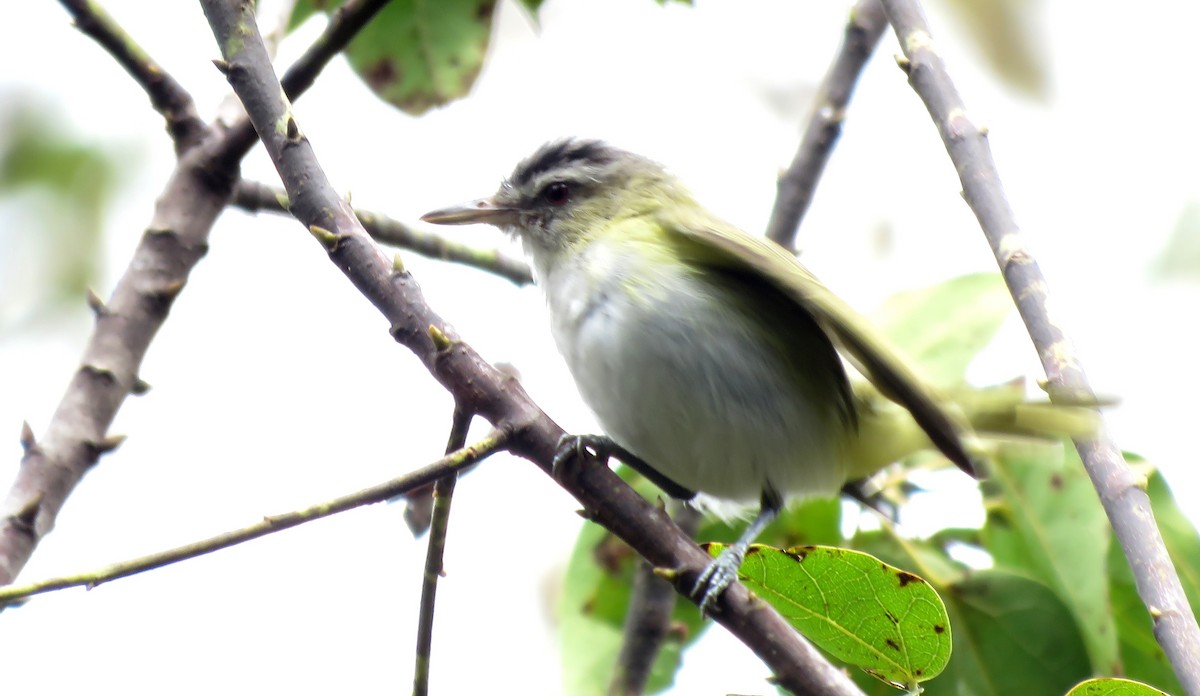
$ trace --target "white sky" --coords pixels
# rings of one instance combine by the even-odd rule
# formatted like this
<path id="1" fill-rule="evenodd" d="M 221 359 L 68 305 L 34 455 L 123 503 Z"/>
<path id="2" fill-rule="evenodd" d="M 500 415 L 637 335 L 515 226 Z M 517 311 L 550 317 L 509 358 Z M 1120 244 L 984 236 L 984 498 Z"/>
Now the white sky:
<path id="1" fill-rule="evenodd" d="M 154 390 L 125 404 L 112 430 L 130 439 L 89 474 L 22 575 L 25 581 L 80 570 L 186 542 L 380 481 L 438 457 L 445 443 L 451 401 L 409 354 L 392 342 L 379 315 L 336 271 L 300 226 L 288 219 L 228 213 L 217 223 L 210 248 L 151 349 L 142 371 Z M 431 208 L 489 193 L 518 159 L 547 138 L 571 134 L 599 136 L 658 158 L 684 177 L 711 208 L 749 230 L 764 228 L 774 193 L 774 175 L 791 157 L 806 106 L 801 98 L 823 72 L 841 36 L 846 4 L 771 1 L 660 7 L 649 0 L 550 0 L 537 28 L 503 3 L 493 55 L 470 98 L 416 120 L 376 103 L 339 60 L 295 109 L 330 178 L 359 205 L 409 220 Z M 1120 445 L 1159 462 L 1186 508 L 1197 500 L 1190 397 L 1200 386 L 1190 308 L 1200 299 L 1196 284 L 1154 284 L 1147 271 L 1186 202 L 1197 196 L 1198 115 L 1193 92 L 1200 11 L 1192 2 L 1158 0 L 1110 13 L 1059 1 L 1039 5 L 1054 94 L 1037 104 L 1000 86 L 938 4 L 928 8 L 938 41 L 976 119 L 986 124 L 1009 195 L 1097 388 L 1123 400 L 1109 421 Z M 409 539 L 398 506 L 375 506 L 88 592 L 73 590 L 41 598 L 0 617 L 4 680 L 17 693 L 66 693 L 120 688 L 124 693 L 407 692 L 423 543 Z M 896 290 L 995 266 L 930 121 L 890 57 L 899 51 L 891 34 L 860 85 L 842 141 L 802 232 L 805 261 L 833 288 L 865 311 Z M 519 683 L 524 693 L 559 693 L 558 658 L 552 628 L 556 581 L 578 526 L 573 502 L 533 466 L 496 457 L 459 485 L 439 602 L 433 681 L 441 694 Z M 0 30 L 0 99 L 35 92 L 84 138 L 131 148 L 132 181 L 108 220 L 103 297 L 127 262 L 172 162 L 168 141 L 142 93 L 91 41 L 72 30 L 57 3 L 25 3 Z M 514 363 L 538 403 L 569 431 L 595 431 L 549 341 L 537 291 L 405 254 L 431 302 L 487 359 Z M 17 437 L 22 419 L 42 433 L 82 350 L 90 323 L 79 315 L 0 339 L 0 484 L 6 486 L 21 457 Z M 109 1 L 104 5 L 194 96 L 207 118 L 228 91 L 211 62 L 217 51 L 197 4 Z M 765 670 L 746 649 L 716 629 L 685 666 L 676 693 L 769 693 Z M 1038 371 L 1033 352 L 1015 320 L 973 373 L 982 382 Z M 954 519 L 979 520 L 978 509 L 941 500 L 909 525 L 916 533 Z M 260 150 L 242 170 L 251 179 L 277 180 Z M 490 228 L 449 231 L 481 245 L 505 244 Z M 282 51 L 287 64 L 317 30 L 311 25 Z"/>

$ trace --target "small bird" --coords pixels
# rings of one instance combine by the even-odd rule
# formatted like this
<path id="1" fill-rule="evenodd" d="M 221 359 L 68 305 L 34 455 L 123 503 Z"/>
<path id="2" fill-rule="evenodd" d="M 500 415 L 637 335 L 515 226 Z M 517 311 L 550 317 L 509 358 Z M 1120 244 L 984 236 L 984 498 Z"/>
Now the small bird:
<path id="1" fill-rule="evenodd" d="M 556 466 L 584 447 L 621 458 L 673 496 L 687 499 L 698 493 L 760 507 L 745 533 L 705 568 L 690 594 L 709 613 L 735 576 L 749 546 L 789 498 L 835 495 L 847 481 L 858 480 L 931 443 L 965 472 L 975 473 L 975 437 L 969 422 L 955 406 L 925 383 L 865 320 L 818 281 L 791 253 L 769 241 L 746 233 L 708 212 L 659 163 L 595 140 L 567 139 L 548 143 L 520 163 L 492 197 L 427 213 L 422 220 L 442 224 L 489 223 L 520 239 L 549 305 L 553 337 L 583 397 L 608 435 L 563 438 Z M 871 382 L 852 386 L 843 357 Z M 904 408 L 878 410 L 880 393 Z"/>

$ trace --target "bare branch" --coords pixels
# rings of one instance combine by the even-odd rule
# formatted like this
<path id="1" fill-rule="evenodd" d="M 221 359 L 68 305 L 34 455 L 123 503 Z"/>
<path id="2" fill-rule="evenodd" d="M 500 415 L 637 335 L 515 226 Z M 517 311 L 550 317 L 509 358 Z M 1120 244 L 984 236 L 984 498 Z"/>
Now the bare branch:
<path id="1" fill-rule="evenodd" d="M 119 444 L 119 440 L 105 435 L 119 407 L 128 395 L 145 393 L 147 385 L 137 374 L 153 336 L 162 325 L 175 296 L 184 288 L 192 268 L 206 251 L 208 235 L 216 216 L 225 208 L 238 175 L 238 163 L 254 142 L 253 127 L 243 118 L 244 129 L 250 133 L 250 139 L 240 144 L 238 127 L 220 132 L 209 129 L 207 138 L 180 156 L 177 165 L 158 201 L 152 220 L 107 304 L 94 295 L 89 300 L 97 321 L 78 369 L 40 441 L 26 448 L 16 477 L 0 510 L 0 586 L 14 581 L 42 537 L 50 531 L 65 500 L 97 458 Z M 350 0 L 340 9 L 314 48 L 289 72 L 298 92 L 310 85 L 313 77 L 353 34 L 347 28 L 360 27 L 384 4 L 378 0 Z M 100 36 L 124 36 L 124 31 L 105 30 Z"/>
<path id="2" fill-rule="evenodd" d="M 227 77 L 242 101 L 288 191 L 292 211 L 325 248 L 332 260 L 391 323 L 391 336 L 413 351 L 463 408 L 483 416 L 498 427 L 515 434 L 511 449 L 548 471 L 562 431 L 531 402 L 520 386 L 490 365 L 464 343 L 447 335 L 447 324 L 428 306 L 408 272 L 394 268 L 370 239 L 347 204 L 340 198 L 325 176 L 272 71 L 262 40 L 255 28 L 250 4 L 202 0 L 202 5 L 224 56 Z M 591 518 L 607 527 L 656 566 L 676 569 L 677 588 L 693 583 L 710 558 L 660 511 L 640 497 L 605 466 L 584 462 L 557 470 L 559 483 L 583 503 Z M 774 611 L 752 595 L 738 583 L 723 594 L 715 617 L 774 669 L 777 682 L 798 694 L 862 694 L 850 679 L 827 661 Z"/>
<path id="3" fill-rule="evenodd" d="M 992 248 L 1006 282 L 1045 369 L 1051 400 L 1071 399 L 1075 403 L 1095 398 L 1073 345 L 1049 311 L 1047 283 L 1036 262 L 1022 240 L 1014 214 L 1008 202 L 983 129 L 972 121 L 933 41 L 922 10 L 916 0 L 882 0 L 905 55 L 900 65 L 933 118 L 962 183 L 964 198 L 974 212 Z M 1138 591 L 1153 620 L 1155 634 L 1187 694 L 1200 695 L 1200 631 L 1156 524 L 1142 477 L 1130 470 L 1114 440 L 1101 434 L 1075 443 L 1134 574 Z"/>
<path id="4" fill-rule="evenodd" d="M 0 607 L 34 595 L 74 587 L 93 588 L 104 583 L 200 556 L 362 506 L 386 501 L 430 482 L 450 476 L 498 451 L 504 446 L 506 435 L 495 432 L 471 447 L 457 449 L 435 462 L 386 482 L 295 511 L 264 517 L 260 522 L 206 539 L 164 551 L 118 563 L 90 572 L 49 579 L 24 585 L 0 587 Z"/>
<path id="5" fill-rule="evenodd" d="M 460 469 L 455 471 L 435 481 L 433 491 L 434 505 L 423 578 L 415 656 L 413 696 L 426 696 L 429 692 L 429 671 L 431 659 L 433 624 L 438 580 L 443 574 L 443 558 L 448 529 L 449 517 L 454 489 Z M 459 449 L 465 441 L 472 418 L 472 414 L 456 407 L 453 416 L 447 451 Z"/>
<path id="6" fill-rule="evenodd" d="M 518 285 L 527 285 L 533 282 L 531 271 L 523 261 L 512 258 L 496 250 L 483 249 L 456 242 L 428 230 L 411 226 L 382 214 L 355 208 L 354 212 L 365 229 L 377 242 L 413 251 L 421 255 L 468 266 L 492 273 Z M 235 189 L 233 204 L 249 212 L 262 211 L 290 215 L 286 191 L 259 183 L 242 180 Z"/>
<path id="7" fill-rule="evenodd" d="M 168 132 L 175 144 L 176 155 L 180 154 L 202 140 L 208 129 L 198 115 L 192 98 L 188 92 L 138 45 L 94 0 L 59 0 L 72 15 L 76 27 L 103 47 L 127 71 L 149 96 L 154 109 L 165 118 Z"/>
<path id="8" fill-rule="evenodd" d="M 10 583 L 25 564 L 40 538 L 50 531 L 67 496 L 96 460 L 119 443 L 105 434 L 123 400 L 142 383 L 137 376 L 145 353 L 196 263 L 206 252 L 211 225 L 223 208 L 237 178 L 236 169 L 212 167 L 213 139 L 184 153 L 158 201 L 154 215 L 127 268 L 106 304 L 93 300 L 95 327 L 84 351 L 81 363 L 38 445 L 27 449 L 0 515 L 0 584 Z"/>
<path id="9" fill-rule="evenodd" d="M 886 26 L 886 19 L 878 0 L 859 0 L 852 9 L 843 40 L 815 96 L 813 108 L 801 142 L 791 164 L 779 179 L 777 195 L 767 229 L 767 237 L 785 247 L 793 248 L 800 223 L 813 198 L 818 182 L 840 136 L 846 108 L 855 88 L 858 78 L 874 50 Z"/>

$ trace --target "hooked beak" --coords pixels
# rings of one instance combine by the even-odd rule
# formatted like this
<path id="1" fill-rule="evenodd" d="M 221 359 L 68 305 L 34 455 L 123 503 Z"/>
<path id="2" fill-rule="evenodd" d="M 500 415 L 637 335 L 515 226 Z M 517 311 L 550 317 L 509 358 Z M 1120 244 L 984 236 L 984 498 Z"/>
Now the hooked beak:
<path id="1" fill-rule="evenodd" d="M 429 212 L 421 216 L 420 220 L 434 224 L 455 225 L 485 223 L 499 226 L 515 224 L 518 211 L 514 208 L 496 205 L 491 198 L 482 198 L 474 201 Z"/>

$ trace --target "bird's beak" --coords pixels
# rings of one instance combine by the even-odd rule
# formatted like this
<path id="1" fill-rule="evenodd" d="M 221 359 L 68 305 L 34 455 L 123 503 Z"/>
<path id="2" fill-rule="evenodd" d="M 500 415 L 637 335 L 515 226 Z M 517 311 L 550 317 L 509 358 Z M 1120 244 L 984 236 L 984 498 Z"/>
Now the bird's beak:
<path id="1" fill-rule="evenodd" d="M 455 225 L 485 223 L 500 226 L 516 223 L 517 210 L 510 207 L 498 205 L 490 198 L 483 198 L 463 204 L 448 207 L 427 213 L 420 218 L 423 221 L 436 224 Z"/>

